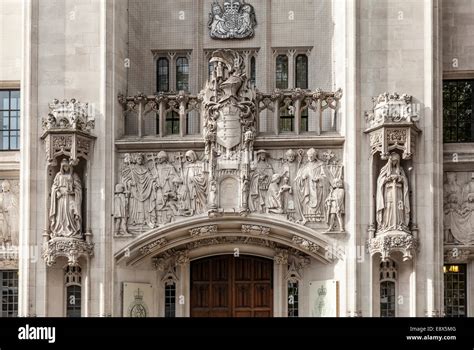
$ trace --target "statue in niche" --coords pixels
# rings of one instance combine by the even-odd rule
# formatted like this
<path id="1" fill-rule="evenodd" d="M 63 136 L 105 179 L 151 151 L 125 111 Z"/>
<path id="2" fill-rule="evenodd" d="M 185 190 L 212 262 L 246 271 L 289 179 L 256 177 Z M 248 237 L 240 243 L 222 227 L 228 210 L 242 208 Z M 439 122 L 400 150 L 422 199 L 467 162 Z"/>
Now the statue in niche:
<path id="1" fill-rule="evenodd" d="M 73 167 L 67 159 L 63 159 L 60 165 L 60 169 L 54 179 L 51 191 L 50 223 L 51 237 L 61 237 L 82 238 L 82 215 L 81 211 L 82 205 L 82 185 L 79 176 L 73 171 Z"/>
<path id="2" fill-rule="evenodd" d="M 266 193 L 270 184 L 271 179 L 274 172 L 272 167 L 267 161 L 267 152 L 264 150 L 258 150 L 257 153 L 257 161 L 251 164 L 251 170 L 254 173 L 251 175 L 250 188 L 250 200 L 249 207 L 252 212 L 259 212 L 264 213 L 265 201 Z"/>
<path id="3" fill-rule="evenodd" d="M 1 185 L 2 191 L 0 194 L 0 244 L 9 244 L 13 246 L 18 246 L 18 202 L 17 197 L 11 190 L 11 186 L 10 181 L 4 180 Z"/>
<path id="4" fill-rule="evenodd" d="M 323 164 L 318 158 L 318 153 L 313 147 L 307 151 L 307 163 L 299 169 L 295 180 L 296 190 L 298 200 L 297 202 L 300 206 L 299 210 L 302 214 L 303 218 L 302 222 L 304 225 L 307 221 L 318 222 L 323 221 L 325 213 L 324 210 L 325 175 Z"/>
<path id="5" fill-rule="evenodd" d="M 273 174 L 271 180 L 268 190 L 266 194 L 266 208 L 268 213 L 279 214 L 283 213 L 281 196 L 283 191 L 279 186 L 281 181 L 281 175 L 277 174 Z"/>
<path id="6" fill-rule="evenodd" d="M 129 217 L 128 226 L 139 226 L 146 225 L 151 228 L 155 228 L 156 219 L 155 210 L 156 206 L 155 181 L 151 173 L 145 165 L 145 158 L 143 154 L 139 153 L 134 157 L 128 154 L 126 156 L 124 160 L 124 166 L 122 170 L 122 180 L 127 190 L 130 194 L 129 205 Z"/>
<path id="7" fill-rule="evenodd" d="M 204 213 L 206 209 L 207 197 L 207 178 L 204 172 L 204 163 L 198 160 L 198 158 L 195 152 L 190 150 L 185 153 L 185 159 L 186 161 L 182 168 L 183 172 L 184 186 L 185 187 L 184 198 L 182 198 L 183 208 L 186 213 L 191 216 L 194 215 Z"/>
<path id="8" fill-rule="evenodd" d="M 387 163 L 381 170 L 377 181 L 376 204 L 378 231 L 397 230 L 407 231 L 410 217 L 409 190 L 408 185 L 408 180 L 403 169 L 400 164 L 400 155 L 394 152 L 389 155 Z"/>
<path id="9" fill-rule="evenodd" d="M 342 217 L 344 213 L 344 196 L 345 198 L 344 185 L 342 179 L 337 179 L 335 182 L 335 187 L 332 188 L 326 200 L 326 205 L 327 211 L 326 218 L 328 226 L 328 232 L 335 230 L 336 218 L 339 225 L 339 231 L 342 232 L 344 231 L 344 223 Z"/>
<path id="10" fill-rule="evenodd" d="M 116 235 L 128 235 L 127 225 L 128 199 L 125 189 L 124 185 L 119 183 L 120 184 L 116 184 L 115 190 L 114 201 L 114 230 Z"/>
<path id="11" fill-rule="evenodd" d="M 152 172 L 154 180 L 157 213 L 156 214 L 158 223 L 162 223 L 167 222 L 167 213 L 170 209 L 165 204 L 167 195 L 174 191 L 174 186 L 172 182 L 174 178 L 178 177 L 178 173 L 172 164 L 169 163 L 169 158 L 167 153 L 163 151 L 160 151 L 157 156 L 154 162 Z"/>

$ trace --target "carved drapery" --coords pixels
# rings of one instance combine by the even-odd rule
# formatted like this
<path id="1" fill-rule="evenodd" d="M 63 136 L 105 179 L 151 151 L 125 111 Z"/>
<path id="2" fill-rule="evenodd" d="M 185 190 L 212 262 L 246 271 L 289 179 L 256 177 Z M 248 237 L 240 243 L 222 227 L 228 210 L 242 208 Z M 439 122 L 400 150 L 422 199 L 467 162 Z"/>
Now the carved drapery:
<path id="1" fill-rule="evenodd" d="M 371 154 L 370 167 L 370 199 L 371 197 L 368 249 L 372 256 L 377 253 L 382 255 L 382 260 L 386 260 L 394 251 L 402 252 L 404 261 L 411 259 L 416 251 L 418 242 L 416 236 L 417 231 L 414 199 L 409 192 L 415 188 L 415 175 L 411 173 L 412 167 L 410 161 L 415 153 L 416 138 L 420 131 L 415 124 L 419 117 L 414 108 L 411 95 L 404 95 L 384 93 L 373 99 L 373 110 L 366 113 L 368 129 L 365 131 L 369 136 Z"/>
<path id="2" fill-rule="evenodd" d="M 90 206 L 84 198 L 86 188 L 90 187 L 90 183 L 85 183 L 85 179 L 90 179 L 89 173 L 92 150 L 95 138 L 91 133 L 95 125 L 94 118 L 88 114 L 89 109 L 88 104 L 71 99 L 62 101 L 54 100 L 49 106 L 50 111 L 47 117 L 43 119 L 43 128 L 44 132 L 41 138 L 45 141 L 46 151 L 46 171 L 48 175 L 45 189 L 49 195 L 46 205 L 47 225 L 45 230 L 42 256 L 48 266 L 53 265 L 58 257 L 67 257 L 69 265 L 77 265 L 81 256 L 89 257 L 93 255 L 93 246 L 89 224 L 84 216 L 88 214 Z"/>
<path id="3" fill-rule="evenodd" d="M 319 232 L 344 232 L 344 217 L 345 195 L 343 176 L 343 167 L 333 150 L 291 150 L 258 150 L 253 153 L 254 160 L 247 164 L 231 159 L 220 163 L 220 159 L 210 165 L 203 151 L 127 153 L 121 156 L 119 166 L 120 180 L 115 189 L 114 205 L 115 237 L 128 237 L 141 234 L 152 229 L 200 215 L 219 216 L 229 214 L 249 215 L 263 213 L 309 227 Z M 245 226 L 242 230 L 252 234 L 265 231 L 258 228 Z M 205 234 L 210 233 L 198 231 L 194 234 Z M 211 168 L 217 169 L 212 177 Z"/>
<path id="4" fill-rule="evenodd" d="M 197 97 L 182 93 L 153 96 L 118 97 L 125 111 L 137 110 L 141 113 L 151 110 L 159 113 L 161 118 L 168 109 L 179 104 L 184 110 L 199 109 L 202 113 L 204 149 L 181 151 L 167 151 L 123 154 L 119 162 L 119 182 L 116 188 L 114 207 L 115 233 L 116 237 L 125 237 L 129 234 L 137 235 L 173 222 L 200 215 L 219 216 L 229 214 L 251 215 L 255 213 L 274 215 L 321 232 L 344 232 L 344 210 L 345 198 L 343 166 L 340 161 L 342 157 L 339 150 L 304 149 L 274 150 L 255 149 L 258 113 L 265 109 L 279 110 L 279 102 L 285 99 L 296 105 L 320 110 L 337 108 L 342 92 L 310 91 L 299 89 L 262 94 L 249 84 L 244 59 L 238 52 L 230 50 L 216 50 L 211 57 L 212 72 L 204 88 Z M 251 234 L 255 229 L 248 229 Z"/>
<path id="5" fill-rule="evenodd" d="M 0 180 L 0 267 L 18 269 L 18 255 L 19 233 L 19 181 L 11 179 Z"/>

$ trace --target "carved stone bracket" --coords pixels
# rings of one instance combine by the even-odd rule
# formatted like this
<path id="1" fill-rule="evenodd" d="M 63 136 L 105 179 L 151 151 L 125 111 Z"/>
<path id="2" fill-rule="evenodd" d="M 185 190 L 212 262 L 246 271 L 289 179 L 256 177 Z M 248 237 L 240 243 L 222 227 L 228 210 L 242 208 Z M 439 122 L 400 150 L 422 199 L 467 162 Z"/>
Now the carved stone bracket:
<path id="1" fill-rule="evenodd" d="M 391 231 L 378 235 L 374 238 L 370 238 L 367 243 L 369 252 L 372 256 L 377 253 L 381 254 L 382 261 L 386 261 L 394 252 L 401 252 L 403 255 L 403 260 L 406 261 L 410 259 L 415 255 L 418 245 L 418 240 L 409 233 L 397 231 Z"/>
<path id="2" fill-rule="evenodd" d="M 64 237 L 56 237 L 44 243 L 42 256 L 48 266 L 54 265 L 58 257 L 66 257 L 68 260 L 68 265 L 73 266 L 77 265 L 79 257 L 89 257 L 93 256 L 93 252 L 94 244 L 80 239 Z"/>

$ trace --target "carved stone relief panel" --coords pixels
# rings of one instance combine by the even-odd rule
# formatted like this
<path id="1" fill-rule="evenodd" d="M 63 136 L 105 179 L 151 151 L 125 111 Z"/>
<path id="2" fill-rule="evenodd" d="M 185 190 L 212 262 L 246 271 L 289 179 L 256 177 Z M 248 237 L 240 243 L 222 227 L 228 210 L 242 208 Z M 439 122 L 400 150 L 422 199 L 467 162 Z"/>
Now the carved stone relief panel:
<path id="1" fill-rule="evenodd" d="M 445 243 L 454 244 L 474 244 L 474 172 L 445 172 L 444 193 L 444 227 L 445 235 L 444 239 Z"/>
<path id="2" fill-rule="evenodd" d="M 130 233 L 138 234 L 169 223 L 199 215 L 219 216 L 234 213 L 245 215 L 263 214 L 280 218 L 324 232 L 344 232 L 344 209 L 345 193 L 341 149 L 253 149 L 256 136 L 257 90 L 248 81 L 244 59 L 238 52 L 231 50 L 216 50 L 209 60 L 211 71 L 207 82 L 198 97 L 202 109 L 204 149 L 123 154 L 119 161 L 119 183 L 116 189 L 114 215 L 116 236 L 125 236 Z M 319 90 L 314 98 L 321 99 L 324 92 Z M 235 5 L 240 1 L 229 1 Z"/>
<path id="3" fill-rule="evenodd" d="M 0 262 L 0 267 L 9 267 L 16 268 L 18 256 L 19 232 L 19 180 L 0 179 Z"/>
<path id="4" fill-rule="evenodd" d="M 128 153 L 121 155 L 119 170 L 120 182 L 116 185 L 114 203 L 115 236 L 135 235 L 173 222 L 200 215 L 224 215 L 228 212 L 239 212 L 243 215 L 264 214 L 281 218 L 321 231 L 344 232 L 344 210 L 345 194 L 343 176 L 343 167 L 340 161 L 340 150 L 317 150 L 312 148 L 295 150 L 256 150 L 253 155 L 254 160 L 250 162 L 248 175 L 240 169 L 236 170 L 216 171 L 212 180 L 209 163 L 203 152 L 187 151 Z M 241 210 L 247 206 L 247 210 Z"/>

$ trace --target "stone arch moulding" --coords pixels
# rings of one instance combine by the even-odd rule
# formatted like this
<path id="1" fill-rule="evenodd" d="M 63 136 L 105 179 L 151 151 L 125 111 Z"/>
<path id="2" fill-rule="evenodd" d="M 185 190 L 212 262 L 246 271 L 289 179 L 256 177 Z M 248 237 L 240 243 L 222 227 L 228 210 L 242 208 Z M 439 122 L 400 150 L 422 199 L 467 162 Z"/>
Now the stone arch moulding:
<path id="1" fill-rule="evenodd" d="M 282 220 L 269 219 L 263 215 L 243 219 L 238 215 L 229 215 L 211 219 L 207 217 L 196 218 L 185 222 L 180 222 L 151 231 L 144 235 L 137 238 L 114 254 L 116 263 L 131 266 L 137 265 L 148 258 L 160 256 L 166 252 L 170 252 L 175 255 L 182 251 L 189 252 L 205 246 L 234 245 L 235 247 L 244 246 L 259 246 L 274 250 L 276 254 L 281 249 L 289 249 L 311 257 L 325 264 L 330 264 L 336 260 L 344 258 L 344 253 L 331 238 L 317 233 L 306 227 L 296 226 Z"/>

